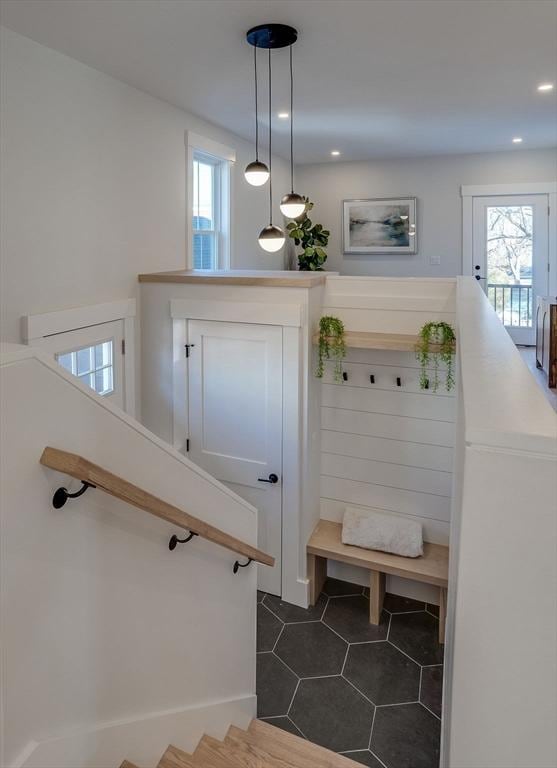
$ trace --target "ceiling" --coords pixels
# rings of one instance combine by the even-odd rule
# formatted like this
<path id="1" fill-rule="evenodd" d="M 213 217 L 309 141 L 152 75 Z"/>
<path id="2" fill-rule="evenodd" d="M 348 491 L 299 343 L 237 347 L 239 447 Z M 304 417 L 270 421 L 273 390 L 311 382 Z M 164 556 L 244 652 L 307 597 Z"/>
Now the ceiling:
<path id="1" fill-rule="evenodd" d="M 512 137 L 522 136 L 521 149 L 557 146 L 557 3 L 549 0 L 308 0 L 2 0 L 0 21 L 9 28 L 251 140 L 254 134 L 252 50 L 245 41 L 245 31 L 251 26 L 269 21 L 292 24 L 300 31 L 294 50 L 296 161 L 301 163 L 505 150 L 513 148 Z M 274 113 L 288 108 L 288 52 L 274 52 Z M 288 155 L 288 122 L 276 120 L 278 152 Z M 543 81 L 556 82 L 553 92 L 542 94 L 535 88 Z M 335 148 L 342 153 L 336 160 L 329 155 Z M 260 51 L 263 76 L 266 53 Z"/>

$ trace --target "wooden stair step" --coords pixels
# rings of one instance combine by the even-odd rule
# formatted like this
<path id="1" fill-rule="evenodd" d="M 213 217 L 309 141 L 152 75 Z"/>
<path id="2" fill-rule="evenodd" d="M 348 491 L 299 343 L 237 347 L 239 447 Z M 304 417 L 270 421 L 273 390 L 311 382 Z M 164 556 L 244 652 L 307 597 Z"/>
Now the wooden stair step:
<path id="1" fill-rule="evenodd" d="M 193 756 L 172 745 L 169 745 L 159 762 L 157 768 L 194 768 L 198 765 L 193 760 Z"/>
<path id="2" fill-rule="evenodd" d="M 194 752 L 195 765 L 200 767 L 215 768 L 244 768 L 245 764 L 239 756 L 231 752 L 229 748 L 225 743 L 207 735 L 204 735 Z"/>
<path id="3" fill-rule="evenodd" d="M 137 766 L 127 760 L 125 760 L 121 763 L 120 768 L 137 768 Z"/>
<path id="4" fill-rule="evenodd" d="M 329 750 L 260 720 L 253 719 L 247 731 L 248 738 L 252 739 L 275 757 L 286 761 L 286 764 L 300 768 L 358 768 L 359 764 L 350 759 Z M 244 733 L 232 726 L 229 732 L 238 733 Z"/>
<path id="5" fill-rule="evenodd" d="M 263 741 L 259 742 L 253 738 L 247 732 L 231 726 L 225 740 L 225 744 L 232 753 L 241 757 L 242 763 L 247 768 L 294 768 L 298 764 L 292 761 L 291 756 L 278 756 L 269 751 L 268 744 Z"/>

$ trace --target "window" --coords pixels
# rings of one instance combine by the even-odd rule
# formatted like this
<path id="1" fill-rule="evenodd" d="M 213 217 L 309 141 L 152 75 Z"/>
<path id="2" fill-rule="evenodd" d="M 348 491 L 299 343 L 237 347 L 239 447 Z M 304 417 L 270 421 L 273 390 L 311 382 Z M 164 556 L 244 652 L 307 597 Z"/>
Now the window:
<path id="1" fill-rule="evenodd" d="M 219 257 L 221 225 L 220 160 L 195 150 L 193 156 L 193 215 L 192 224 L 193 246 L 193 268 L 203 270 L 218 269 L 220 261 Z"/>
<path id="2" fill-rule="evenodd" d="M 187 131 L 186 138 L 188 165 L 188 209 L 189 251 L 187 260 L 189 268 L 197 270 L 211 270 L 228 269 L 230 265 L 230 192 L 231 168 L 235 160 L 235 151 L 208 138 Z"/>
<path id="3" fill-rule="evenodd" d="M 62 353 L 56 355 L 57 362 L 68 371 L 92 388 L 96 393 L 103 396 L 111 394 L 114 390 L 113 345 L 113 339 L 93 345 Z"/>

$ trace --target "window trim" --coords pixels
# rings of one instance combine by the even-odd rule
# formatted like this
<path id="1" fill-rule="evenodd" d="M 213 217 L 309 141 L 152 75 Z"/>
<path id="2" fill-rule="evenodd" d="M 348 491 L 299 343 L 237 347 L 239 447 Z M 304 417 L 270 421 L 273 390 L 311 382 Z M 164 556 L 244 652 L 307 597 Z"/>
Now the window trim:
<path id="1" fill-rule="evenodd" d="M 124 299 L 119 301 L 60 310 L 47 313 L 23 316 L 22 321 L 22 335 L 24 343 L 30 346 L 42 347 L 48 337 L 114 321 L 122 320 L 124 324 L 124 338 L 126 349 L 123 362 L 124 384 L 123 400 L 125 412 L 135 418 L 136 414 L 135 380 L 136 380 L 135 333 L 136 299 Z"/>
<path id="2" fill-rule="evenodd" d="M 187 187 L 186 192 L 186 269 L 193 270 L 193 164 L 195 151 L 215 160 L 216 172 L 219 176 L 218 183 L 220 226 L 218 232 L 217 252 L 218 270 L 229 269 L 231 264 L 231 178 L 236 156 L 235 150 L 212 140 L 189 131 L 185 132 L 186 157 L 187 161 L 186 176 Z"/>

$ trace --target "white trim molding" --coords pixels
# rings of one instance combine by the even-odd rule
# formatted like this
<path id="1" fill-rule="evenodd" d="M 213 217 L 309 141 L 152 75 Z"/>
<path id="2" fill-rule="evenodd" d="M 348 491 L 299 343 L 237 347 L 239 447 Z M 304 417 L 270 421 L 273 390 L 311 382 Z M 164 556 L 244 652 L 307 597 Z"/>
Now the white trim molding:
<path id="1" fill-rule="evenodd" d="M 130 298 L 107 303 L 66 309 L 40 314 L 23 316 L 22 321 L 22 336 L 26 345 L 40 347 L 45 339 L 55 335 L 115 321 L 123 321 L 124 327 L 123 331 L 126 353 L 124 357 L 124 400 L 126 412 L 135 417 L 136 413 L 135 380 L 136 382 L 135 334 L 136 300 Z"/>
<path id="2" fill-rule="evenodd" d="M 473 199 L 477 197 L 533 195 L 547 195 L 549 204 L 548 227 L 548 249 L 549 271 L 548 291 L 549 295 L 557 295 L 557 181 L 549 182 L 518 182 L 503 184 L 473 185 L 461 185 L 462 209 L 462 275 L 472 275 L 473 237 Z"/>
<path id="3" fill-rule="evenodd" d="M 301 327 L 303 320 L 303 306 L 298 304 L 267 304 L 255 302 L 244 302 L 184 299 L 171 299 L 170 304 L 170 311 L 172 319 L 186 319 L 207 320 L 284 326 L 289 327 Z"/>

